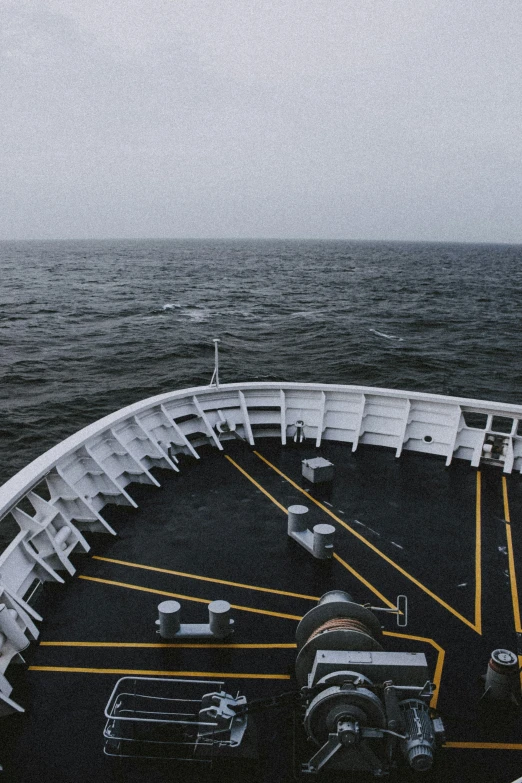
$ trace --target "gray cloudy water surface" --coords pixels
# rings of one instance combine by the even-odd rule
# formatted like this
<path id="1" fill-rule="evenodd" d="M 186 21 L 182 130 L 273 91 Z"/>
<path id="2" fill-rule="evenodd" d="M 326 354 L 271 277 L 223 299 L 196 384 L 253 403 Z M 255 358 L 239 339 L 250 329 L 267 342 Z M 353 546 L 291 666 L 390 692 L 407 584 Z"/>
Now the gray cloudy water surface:
<path id="1" fill-rule="evenodd" d="M 121 407 L 157 393 L 210 382 L 213 368 L 213 337 L 221 338 L 221 382 L 269 380 L 363 384 L 522 403 L 522 364 L 519 339 L 522 308 L 522 246 L 326 241 L 148 241 L 0 242 L 1 296 L 0 325 L 1 368 L 0 479 L 1 483 L 47 449 L 85 425 Z"/>

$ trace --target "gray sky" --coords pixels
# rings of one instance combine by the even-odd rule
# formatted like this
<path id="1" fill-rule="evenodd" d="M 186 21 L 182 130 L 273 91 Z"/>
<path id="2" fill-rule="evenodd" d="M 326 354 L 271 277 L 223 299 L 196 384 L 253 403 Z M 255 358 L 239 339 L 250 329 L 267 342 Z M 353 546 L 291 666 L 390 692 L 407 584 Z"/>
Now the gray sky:
<path id="1" fill-rule="evenodd" d="M 522 0 L 12 0 L 0 0 L 0 238 L 139 237 L 304 237 L 522 242 Z"/>

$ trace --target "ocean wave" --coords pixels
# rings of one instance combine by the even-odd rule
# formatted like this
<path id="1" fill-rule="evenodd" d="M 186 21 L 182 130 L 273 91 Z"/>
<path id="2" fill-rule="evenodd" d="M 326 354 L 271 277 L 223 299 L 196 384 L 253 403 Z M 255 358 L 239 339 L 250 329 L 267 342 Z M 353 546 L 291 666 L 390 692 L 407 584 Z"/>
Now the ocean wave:
<path id="1" fill-rule="evenodd" d="M 290 316 L 292 318 L 303 318 L 313 320 L 323 319 L 326 316 L 327 312 L 326 310 L 303 310 L 301 311 L 296 311 L 291 313 Z"/>
<path id="2" fill-rule="evenodd" d="M 208 321 L 214 315 L 208 308 L 196 305 L 192 306 L 183 305 L 178 303 L 165 303 L 157 313 L 172 313 L 174 316 L 176 321 L 187 321 L 197 323 Z"/>
<path id="3" fill-rule="evenodd" d="M 399 342 L 403 341 L 403 338 L 397 336 L 391 335 L 384 333 L 370 327 L 369 331 L 380 337 L 390 340 L 394 340 Z"/>
<path id="4" fill-rule="evenodd" d="M 208 309 L 195 307 L 193 308 L 186 308 L 180 311 L 180 315 L 184 317 L 182 318 L 197 323 L 208 321 L 212 317 L 212 313 Z"/>

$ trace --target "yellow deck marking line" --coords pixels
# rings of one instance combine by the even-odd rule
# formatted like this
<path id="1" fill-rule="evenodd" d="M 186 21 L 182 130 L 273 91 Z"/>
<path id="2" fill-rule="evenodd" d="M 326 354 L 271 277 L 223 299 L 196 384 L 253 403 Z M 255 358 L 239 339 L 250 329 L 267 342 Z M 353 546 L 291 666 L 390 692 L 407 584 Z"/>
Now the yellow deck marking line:
<path id="1" fill-rule="evenodd" d="M 504 509 L 505 521 L 509 523 L 511 522 L 510 517 L 509 505 L 508 498 L 508 494 L 506 477 L 504 475 L 502 478 L 503 495 Z"/>
<path id="2" fill-rule="evenodd" d="M 442 747 L 451 748 L 474 749 L 510 750 L 522 750 L 522 744 L 512 743 L 464 742 L 445 742 Z"/>
<path id="3" fill-rule="evenodd" d="M 347 563 L 338 555 L 334 551 L 333 557 L 345 568 L 361 582 L 381 600 L 385 604 L 391 609 L 395 609 L 396 605 L 388 599 L 383 596 L 376 588 L 361 575 L 351 566 Z"/>
<path id="4" fill-rule="evenodd" d="M 107 668 L 70 667 L 50 666 L 37 666 L 33 665 L 28 667 L 30 671 L 59 672 L 82 673 L 102 674 L 148 676 L 177 677 L 203 677 L 218 678 L 288 680 L 292 678 L 287 674 L 267 674 L 259 673 L 205 672 L 173 671 Z"/>
<path id="5" fill-rule="evenodd" d="M 477 633 L 482 634 L 482 616 L 481 612 L 482 600 L 481 556 L 481 473 L 477 470 L 476 485 L 476 531 L 475 554 L 475 629 Z"/>
<path id="6" fill-rule="evenodd" d="M 510 514 L 509 507 L 507 485 L 506 478 L 504 475 L 502 478 L 504 509 L 508 556 L 509 572 L 512 600 L 515 629 L 517 633 L 522 633 L 522 628 L 520 614 L 520 609 L 513 549 Z"/>
<path id="7" fill-rule="evenodd" d="M 430 638 L 396 632 L 383 631 L 383 635 L 400 638 L 404 638 L 430 644 L 437 652 L 437 661 L 433 679 L 436 689 L 430 702 L 431 708 L 436 708 L 440 691 L 440 687 L 445 657 L 445 650 L 436 642 Z"/>
<path id="8" fill-rule="evenodd" d="M 522 628 L 520 614 L 520 609 L 513 548 L 511 528 L 511 524 L 506 476 L 502 476 L 503 495 L 504 511 L 506 534 L 508 558 L 509 573 L 515 631 L 522 634 Z M 522 687 L 522 655 L 518 655 L 518 660 L 520 671 L 520 681 Z"/>
<path id="9" fill-rule="evenodd" d="M 246 589 L 270 593 L 303 599 L 307 600 L 318 601 L 320 597 L 306 595 L 297 593 L 268 588 L 208 577 L 162 568 L 126 561 L 93 555 L 92 559 L 136 568 L 146 570 L 198 580 L 221 584 Z"/>
<path id="10" fill-rule="evenodd" d="M 395 605 L 387 599 L 369 582 L 352 567 L 343 560 L 334 552 L 333 556 L 339 562 L 362 583 L 366 585 L 372 592 L 390 608 L 395 608 Z M 242 468 L 233 460 L 229 456 L 225 455 L 228 460 L 249 480 L 277 505 L 286 514 L 288 513 L 287 509 L 282 506 L 275 498 L 262 487 Z M 319 601 L 319 596 L 313 599 Z M 300 596 L 304 598 L 308 596 Z"/>
<path id="11" fill-rule="evenodd" d="M 214 649 L 296 649 L 296 643 L 233 643 L 229 644 L 193 643 L 152 643 L 98 642 L 70 641 L 41 641 L 38 646 L 79 647 L 124 648 L 167 648 Z"/>
<path id="12" fill-rule="evenodd" d="M 229 456 L 225 454 L 225 458 L 238 470 L 253 484 L 287 515 L 287 509 L 280 503 L 251 476 L 242 468 Z M 258 452 L 253 452 L 256 454 Z"/>
<path id="13" fill-rule="evenodd" d="M 78 579 L 81 579 L 114 586 L 123 587 L 129 589 L 175 598 L 208 604 L 211 603 L 211 600 L 165 591 L 149 588 L 133 584 L 83 575 L 79 575 Z M 238 610 L 281 618 L 300 621 L 301 616 L 276 612 L 231 604 L 231 607 Z"/>
<path id="14" fill-rule="evenodd" d="M 337 555 L 334 552 L 333 556 L 353 575 L 364 584 L 381 600 L 390 608 L 395 608 L 395 605 L 387 599 L 369 582 Z M 283 506 L 269 493 L 242 468 L 233 460 L 227 455 L 224 456 L 250 481 L 259 489 L 276 505 L 286 514 L 288 513 L 287 509 Z M 300 597 L 318 601 L 320 597 L 303 596 Z"/>
<path id="15" fill-rule="evenodd" d="M 280 475 L 297 490 L 320 508 L 327 514 L 378 555 L 424 592 L 450 612 L 458 619 L 477 633 L 480 633 L 475 624 L 462 615 L 414 577 L 365 538 L 359 533 L 320 502 L 314 498 L 291 479 L 287 476 L 258 452 L 254 450 L 254 454 L 269 466 L 273 470 Z"/>

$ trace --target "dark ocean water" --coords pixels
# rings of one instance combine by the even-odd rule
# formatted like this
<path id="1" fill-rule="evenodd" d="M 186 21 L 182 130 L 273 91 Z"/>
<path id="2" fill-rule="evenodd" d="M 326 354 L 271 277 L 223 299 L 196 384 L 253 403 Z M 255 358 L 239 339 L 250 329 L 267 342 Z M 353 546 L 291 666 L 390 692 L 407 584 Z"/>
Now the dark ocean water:
<path id="1" fill-rule="evenodd" d="M 1 368 L 0 483 L 48 448 L 85 425 L 114 410 L 155 393 L 209 382 L 213 368 L 213 337 L 221 337 L 221 381 L 254 380 L 288 380 L 357 383 L 522 403 L 522 361 L 520 351 L 522 300 L 522 246 L 301 241 L 150 241 L 0 242 L 1 295 L 0 326 Z"/>

